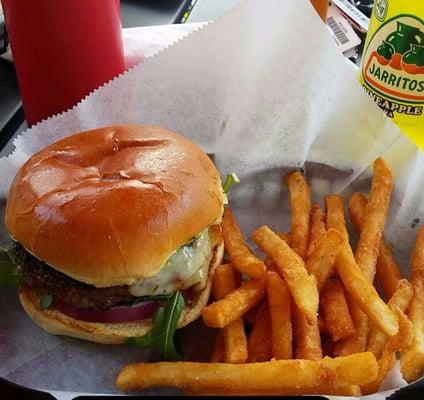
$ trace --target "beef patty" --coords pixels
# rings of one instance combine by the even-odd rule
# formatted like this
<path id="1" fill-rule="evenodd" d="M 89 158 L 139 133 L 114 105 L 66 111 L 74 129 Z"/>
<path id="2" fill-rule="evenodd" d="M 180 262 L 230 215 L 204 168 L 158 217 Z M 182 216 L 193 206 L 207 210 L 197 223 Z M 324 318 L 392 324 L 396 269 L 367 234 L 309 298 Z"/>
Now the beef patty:
<path id="1" fill-rule="evenodd" d="M 94 286 L 80 282 L 50 267 L 27 252 L 22 246 L 18 246 L 16 250 L 17 256 L 20 260 L 21 268 L 25 284 L 34 289 L 42 290 L 58 297 L 71 306 L 78 308 L 90 308 L 107 309 L 115 306 L 128 304 L 136 299 L 129 291 L 127 286 L 117 286 L 102 288 L 97 288 Z"/>

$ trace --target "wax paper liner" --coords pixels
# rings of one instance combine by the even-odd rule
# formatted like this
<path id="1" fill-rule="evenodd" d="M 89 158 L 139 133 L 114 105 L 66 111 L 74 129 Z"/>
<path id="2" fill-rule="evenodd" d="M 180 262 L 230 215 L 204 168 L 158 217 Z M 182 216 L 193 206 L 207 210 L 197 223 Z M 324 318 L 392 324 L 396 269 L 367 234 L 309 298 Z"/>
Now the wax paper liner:
<path id="1" fill-rule="evenodd" d="M 423 157 L 419 151 L 375 105 L 358 84 L 357 77 L 338 50 L 330 34 L 310 6 L 309 1 L 273 0 L 260 1 L 246 0 L 222 18 L 199 30 L 95 91 L 71 110 L 44 121 L 15 139 L 16 150 L 10 157 L 0 160 L 0 193 L 5 197 L 15 172 L 28 157 L 48 144 L 71 133 L 100 126 L 122 123 L 142 123 L 164 126 L 182 133 L 215 155 L 214 161 L 223 175 L 236 170 L 243 182 L 231 191 L 230 200 L 243 231 L 247 234 L 260 225 L 267 224 L 278 230 L 289 230 L 289 210 L 286 192 L 282 184 L 282 175 L 291 169 L 302 167 L 311 183 L 314 199 L 322 202 L 322 194 L 341 192 L 346 198 L 355 190 L 369 191 L 370 166 L 376 157 L 383 155 L 392 166 L 396 183 L 385 233 L 388 242 L 393 243 L 404 273 L 408 275 L 408 259 L 419 224 L 424 215 L 423 188 Z M 32 324 L 21 310 L 12 289 L 0 289 L 0 299 L 3 309 L 3 317 L 0 322 L 0 373 L 10 380 L 32 387 L 58 391 L 104 393 L 115 392 L 114 379 L 120 367 L 129 362 L 142 360 L 149 356 L 148 352 L 126 346 L 102 346 L 71 339 L 51 337 Z M 384 388 L 393 389 L 402 384 L 398 373 L 386 381 Z"/>

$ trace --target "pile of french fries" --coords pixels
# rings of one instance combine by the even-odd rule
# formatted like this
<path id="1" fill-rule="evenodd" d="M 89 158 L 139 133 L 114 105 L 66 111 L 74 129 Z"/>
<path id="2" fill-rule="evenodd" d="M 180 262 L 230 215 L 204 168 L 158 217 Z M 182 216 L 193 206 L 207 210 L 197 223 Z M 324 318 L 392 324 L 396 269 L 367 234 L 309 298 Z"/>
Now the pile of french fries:
<path id="1" fill-rule="evenodd" d="M 254 255 L 239 229 L 230 208 L 225 209 L 222 225 L 225 247 L 229 260 L 217 268 L 214 277 L 212 296 L 214 301 L 201 312 L 205 326 L 219 329 L 210 363 L 168 362 L 129 365 L 122 369 L 117 379 L 118 388 L 127 391 L 159 386 L 172 386 L 184 389 L 188 394 L 315 394 L 358 395 L 376 392 L 384 378 L 396 363 L 396 354 L 400 354 L 401 371 L 406 382 L 416 381 L 424 372 L 424 226 L 419 230 L 411 263 L 411 282 L 403 278 L 390 247 L 382 237 L 393 188 L 392 172 L 386 162 L 380 158 L 375 161 L 369 198 L 358 192 L 350 198 L 348 209 L 351 222 L 358 235 L 357 247 L 352 249 L 347 228 L 343 200 L 339 195 L 326 195 L 324 211 L 318 203 L 312 204 L 309 186 L 301 172 L 294 172 L 285 177 L 291 208 L 291 228 L 289 232 L 275 232 L 265 225 L 253 232 L 251 238 L 267 257 L 263 260 Z M 381 297 L 374 285 L 377 281 L 383 289 Z"/>

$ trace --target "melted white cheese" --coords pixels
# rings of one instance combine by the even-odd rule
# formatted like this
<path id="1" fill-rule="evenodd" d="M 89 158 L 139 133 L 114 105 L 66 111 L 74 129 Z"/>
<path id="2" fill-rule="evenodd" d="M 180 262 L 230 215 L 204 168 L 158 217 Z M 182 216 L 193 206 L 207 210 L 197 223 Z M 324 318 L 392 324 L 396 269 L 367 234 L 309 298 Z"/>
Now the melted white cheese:
<path id="1" fill-rule="evenodd" d="M 133 295 L 138 297 L 145 296 L 150 296 L 174 293 L 175 291 L 196 285 L 194 289 L 199 290 L 203 289 L 206 284 L 210 262 L 212 255 L 212 243 L 209 234 L 208 229 L 204 229 L 191 244 L 181 246 L 178 250 L 173 253 L 159 273 L 150 278 L 140 280 L 129 286 L 129 292 Z"/>

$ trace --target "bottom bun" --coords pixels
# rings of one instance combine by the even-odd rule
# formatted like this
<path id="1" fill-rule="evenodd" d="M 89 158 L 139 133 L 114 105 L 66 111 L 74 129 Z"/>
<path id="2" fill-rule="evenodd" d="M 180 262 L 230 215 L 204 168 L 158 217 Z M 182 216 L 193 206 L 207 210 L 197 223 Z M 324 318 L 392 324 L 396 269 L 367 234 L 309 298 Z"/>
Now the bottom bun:
<path id="1" fill-rule="evenodd" d="M 74 319 L 63 314 L 54 308 L 43 310 L 39 309 L 39 297 L 36 292 L 27 287 L 22 287 L 19 294 L 20 300 L 23 307 L 26 312 L 33 321 L 49 333 L 55 335 L 63 335 L 82 339 L 94 342 L 106 344 L 117 344 L 125 342 L 128 338 L 133 337 L 143 336 L 151 330 L 152 326 L 152 319 L 147 319 L 138 321 L 122 323 L 103 323 L 87 322 Z M 205 288 L 197 294 L 190 307 L 186 305 L 177 328 L 184 327 L 194 320 L 198 319 L 201 314 L 201 310 L 206 306 L 210 295 L 214 270 L 221 262 L 223 257 L 224 247 L 222 241 L 214 247 L 213 256 L 210 265 L 208 279 Z"/>

